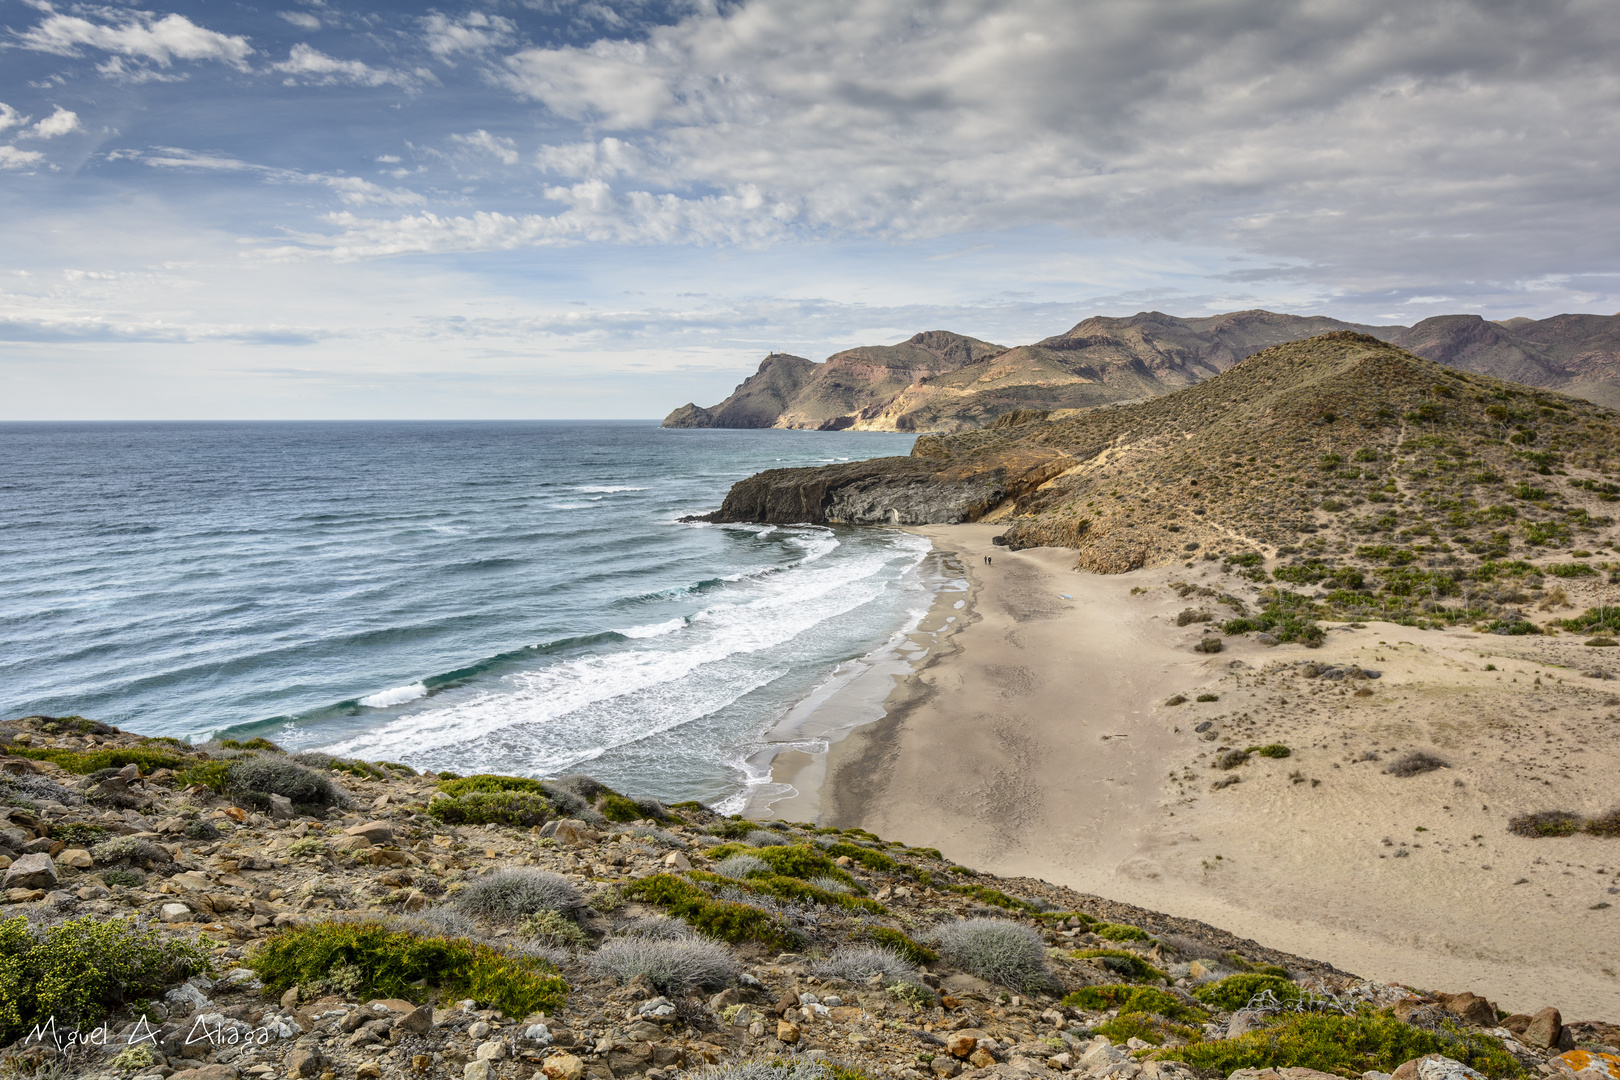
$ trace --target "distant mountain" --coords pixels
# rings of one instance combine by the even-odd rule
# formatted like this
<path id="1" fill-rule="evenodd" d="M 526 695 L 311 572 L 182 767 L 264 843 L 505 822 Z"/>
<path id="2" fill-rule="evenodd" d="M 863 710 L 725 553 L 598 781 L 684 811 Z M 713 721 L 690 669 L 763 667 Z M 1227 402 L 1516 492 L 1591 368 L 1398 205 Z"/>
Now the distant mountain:
<path id="1" fill-rule="evenodd" d="M 945 331 L 927 331 L 897 345 L 851 349 L 819 363 L 775 353 L 723 403 L 707 409 L 688 403 L 663 421 L 667 427 L 765 427 L 935 432 L 973 431 L 1011 414 L 1082 409 L 1154 398 L 1208 379 L 1260 350 L 1338 330 L 1364 333 L 1445 365 L 1620 407 L 1620 316 L 1574 315 L 1489 322 L 1475 315 L 1438 316 L 1411 327 L 1353 324 L 1334 319 L 1250 310 L 1191 320 L 1149 311 L 1127 318 L 1089 317 L 1065 333 L 1011 349 Z"/>

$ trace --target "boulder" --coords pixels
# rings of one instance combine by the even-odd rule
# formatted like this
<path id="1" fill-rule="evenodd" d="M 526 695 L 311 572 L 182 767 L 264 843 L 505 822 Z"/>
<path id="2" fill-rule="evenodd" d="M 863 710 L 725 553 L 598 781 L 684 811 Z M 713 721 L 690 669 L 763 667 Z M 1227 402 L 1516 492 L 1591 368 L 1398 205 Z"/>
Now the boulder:
<path id="1" fill-rule="evenodd" d="M 394 836 L 391 826 L 387 822 L 377 821 L 370 821 L 358 825 L 352 826 L 344 830 L 344 836 L 364 838 L 369 844 L 376 845 L 393 844 Z"/>
<path id="2" fill-rule="evenodd" d="M 949 1033 L 946 1038 L 946 1049 L 948 1053 L 957 1058 L 968 1058 L 977 1047 L 979 1039 L 985 1035 L 982 1031 L 975 1029 L 965 1029 Z"/>
<path id="3" fill-rule="evenodd" d="M 290 799 L 281 795 L 269 794 L 270 815 L 273 819 L 284 820 L 291 819 L 295 814 L 294 808 Z"/>
<path id="4" fill-rule="evenodd" d="M 60 879 L 54 862 L 49 854 L 37 853 L 22 856 L 16 859 L 6 871 L 0 887 L 4 889 L 52 889 L 56 887 Z"/>
<path id="5" fill-rule="evenodd" d="M 559 845 L 569 847 L 583 846 L 593 844 L 601 839 L 600 834 L 588 826 L 585 822 L 571 819 L 556 821 L 556 828 L 552 835 Z"/>
<path id="6" fill-rule="evenodd" d="M 239 1080 L 239 1071 L 234 1065 L 215 1063 L 203 1065 L 195 1069 L 187 1071 L 183 1074 L 186 1080 Z"/>
<path id="7" fill-rule="evenodd" d="M 800 1040 L 801 1034 L 799 1027 L 790 1021 L 783 1019 L 778 1022 L 776 1036 L 780 1042 L 790 1045 L 796 1044 Z"/>
<path id="8" fill-rule="evenodd" d="M 664 867 L 683 872 L 691 869 L 691 863 L 683 853 L 676 851 L 666 856 L 663 861 Z"/>
<path id="9" fill-rule="evenodd" d="M 428 1006 L 420 1006 L 400 1017 L 396 1023 L 396 1028 L 412 1033 L 421 1034 L 430 1031 L 433 1027 L 432 1009 Z"/>
<path id="10" fill-rule="evenodd" d="M 80 869 L 86 869 L 93 866 L 93 860 L 86 849 L 80 848 L 67 848 L 61 852 L 57 859 L 61 865 Z"/>
<path id="11" fill-rule="evenodd" d="M 463 1080 L 498 1080 L 498 1074 L 492 1062 L 484 1059 L 476 1059 L 466 1064 L 463 1071 Z"/>
<path id="12" fill-rule="evenodd" d="M 1439 998 L 1442 1009 L 1470 1023 L 1485 1027 L 1495 1027 L 1497 1022 L 1497 1011 L 1494 1005 L 1484 998 L 1468 991 L 1453 995 L 1442 994 Z"/>
<path id="13" fill-rule="evenodd" d="M 507 1045 L 499 1039 L 492 1039 L 482 1043 L 477 1047 L 474 1055 L 477 1060 L 498 1061 L 505 1059 L 507 1055 Z"/>
<path id="14" fill-rule="evenodd" d="M 310 1080 L 320 1074 L 325 1060 L 318 1050 L 305 1047 L 299 1047 L 292 1050 L 286 1059 L 285 1066 L 288 1077 L 292 1080 Z"/>
<path id="15" fill-rule="evenodd" d="M 584 1064 L 578 1057 L 565 1053 L 548 1058 L 541 1066 L 541 1073 L 549 1080 L 581 1080 L 584 1075 Z"/>
<path id="16" fill-rule="evenodd" d="M 193 911 L 189 906 L 183 903 L 174 902 L 162 905 L 160 912 L 160 921 L 166 924 L 171 924 L 191 922 L 193 918 Z"/>
<path id="17" fill-rule="evenodd" d="M 1562 1032 L 1563 1025 L 1559 1009 L 1549 1006 L 1536 1013 L 1524 1030 L 1521 1039 L 1527 1046 L 1537 1049 L 1550 1049 L 1558 1046 Z"/>

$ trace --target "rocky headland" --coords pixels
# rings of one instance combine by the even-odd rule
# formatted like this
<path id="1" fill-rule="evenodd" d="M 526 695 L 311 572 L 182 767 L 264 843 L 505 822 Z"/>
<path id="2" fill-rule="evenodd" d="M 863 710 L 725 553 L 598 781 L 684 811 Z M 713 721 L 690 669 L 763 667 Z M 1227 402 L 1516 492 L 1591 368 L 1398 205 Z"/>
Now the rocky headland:
<path id="1" fill-rule="evenodd" d="M 1620 404 L 1620 316 L 1562 315 L 1542 320 L 1519 318 L 1494 323 L 1473 315 L 1437 316 L 1413 326 L 1367 326 L 1338 320 L 1250 310 L 1191 320 L 1149 311 L 1127 318 L 1089 317 L 1066 332 L 1028 345 L 1005 347 L 945 331 L 925 332 L 895 346 L 863 347 L 838 353 L 819 364 L 797 356 L 773 354 L 723 402 L 709 409 L 688 403 L 666 417 L 665 427 L 854 429 L 951 433 L 981 428 L 1008 414 L 1030 410 L 1082 409 L 1161 396 L 1218 375 L 1250 355 L 1270 347 L 1335 331 L 1365 333 L 1456 369 L 1561 392 L 1613 407 Z"/>
<path id="2" fill-rule="evenodd" d="M 1606 1080 L 1620 1073 L 1613 1020 L 1563 1017 L 1553 1003 L 1511 1016 L 1477 994 L 1385 984 L 1190 921 L 1026 878 L 998 878 L 860 830 L 721 817 L 703 806 L 627 797 L 586 778 L 454 777 L 315 754 L 288 756 L 263 740 L 192 747 L 79 719 L 34 716 L 1 724 L 0 788 L 7 817 L 0 1007 L 5 1067 L 15 1075 L 94 1078 L 183 1076 L 193 1080 L 383 1077 L 540 1078 L 707 1076 L 847 1080 L 866 1078 L 1086 1076 L 1149 1080 L 1211 1076 L 1428 1080 L 1544 1075 Z"/>

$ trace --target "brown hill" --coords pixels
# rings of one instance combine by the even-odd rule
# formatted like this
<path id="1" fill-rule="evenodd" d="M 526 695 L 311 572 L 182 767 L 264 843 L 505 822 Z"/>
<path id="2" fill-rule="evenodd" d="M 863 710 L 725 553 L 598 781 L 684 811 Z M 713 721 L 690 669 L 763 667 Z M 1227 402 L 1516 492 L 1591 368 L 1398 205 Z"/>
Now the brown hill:
<path id="1" fill-rule="evenodd" d="M 1009 349 L 942 331 L 920 334 L 898 345 L 847 350 L 820 364 L 774 354 L 724 402 L 708 410 L 689 404 L 669 415 L 666 427 L 775 427 L 934 432 L 968 432 L 1014 411 L 1082 409 L 1161 396 L 1217 375 L 1258 350 L 1338 330 L 1352 330 L 1400 345 L 1416 355 L 1450 366 L 1541 388 L 1555 389 L 1609 406 L 1620 405 L 1620 316 L 1562 315 L 1543 320 L 1516 319 L 1494 324 L 1474 315 L 1438 316 L 1411 327 L 1358 325 L 1332 319 L 1250 310 L 1191 320 L 1149 311 L 1127 318 L 1090 317 L 1063 334 Z"/>
<path id="2" fill-rule="evenodd" d="M 1014 546 L 1064 546 L 1079 549 L 1081 566 L 1111 572 L 1199 557 L 1212 550 L 1267 558 L 1303 554 L 1340 563 L 1415 562 L 1461 567 L 1475 559 L 1565 559 L 1564 548 L 1601 548 L 1620 542 L 1608 513 L 1620 492 L 1610 471 L 1620 444 L 1620 416 L 1587 402 L 1439 365 L 1366 335 L 1337 332 L 1264 350 L 1203 382 L 1149 401 L 919 439 L 910 458 L 879 459 L 824 469 L 774 470 L 737 484 L 713 519 L 915 524 L 983 520 L 1007 523 L 1006 542 Z"/>

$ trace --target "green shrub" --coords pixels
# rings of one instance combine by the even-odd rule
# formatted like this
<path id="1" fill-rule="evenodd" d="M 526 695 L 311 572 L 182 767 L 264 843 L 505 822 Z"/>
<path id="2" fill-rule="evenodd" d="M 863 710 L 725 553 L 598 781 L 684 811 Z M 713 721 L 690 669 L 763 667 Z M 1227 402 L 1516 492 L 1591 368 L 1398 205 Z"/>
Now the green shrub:
<path id="1" fill-rule="evenodd" d="M 1582 830 L 1586 820 L 1580 815 L 1566 811 L 1543 811 L 1511 818 L 1508 825 L 1509 831 L 1517 835 L 1533 838 L 1571 836 Z"/>
<path id="2" fill-rule="evenodd" d="M 9 747 L 9 753 L 36 760 L 50 761 L 70 773 L 85 775 L 105 769 L 120 769 L 129 764 L 136 764 L 144 775 L 161 768 L 179 770 L 189 764 L 189 759 L 169 752 L 140 748 L 107 749 L 84 753 L 62 749 L 38 749 L 16 745 Z"/>
<path id="3" fill-rule="evenodd" d="M 824 906 L 865 911 L 872 914 L 884 915 L 888 912 L 882 905 L 868 898 L 827 890 L 800 879 L 777 874 L 757 874 L 740 881 L 727 880 L 719 876 L 694 871 L 689 875 L 695 880 L 740 887 L 748 891 L 796 902 L 815 902 Z"/>
<path id="4" fill-rule="evenodd" d="M 182 788 L 200 785 L 222 795 L 226 792 L 228 781 L 227 775 L 230 763 L 221 759 L 195 762 L 178 771 L 175 777 L 175 783 Z"/>
<path id="5" fill-rule="evenodd" d="M 71 847 L 88 847 L 100 841 L 107 835 L 106 830 L 100 827 L 83 823 L 72 823 L 52 828 L 50 834 L 52 840 L 59 841 Z"/>
<path id="6" fill-rule="evenodd" d="M 642 900 L 660 907 L 711 937 L 734 943 L 753 939 L 780 949 L 796 949 L 804 943 L 796 930 L 763 910 L 744 904 L 715 900 L 693 882 L 668 874 L 656 874 L 624 886 L 622 892 L 628 897 Z"/>
<path id="7" fill-rule="evenodd" d="M 645 976 L 660 992 L 678 996 L 698 987 L 712 989 L 722 987 L 738 975 L 737 960 L 723 944 L 694 935 L 680 938 L 629 936 L 610 941 L 589 958 L 589 966 L 593 973 L 609 977 L 622 984 L 629 982 L 638 976 Z"/>
<path id="8" fill-rule="evenodd" d="M 1097 1034 L 1104 1035 L 1116 1043 L 1123 1043 L 1133 1038 L 1160 1046 L 1169 1038 L 1174 1037 L 1188 1042 L 1202 1034 L 1198 1028 L 1176 1024 L 1166 1018 L 1153 1013 L 1137 1011 L 1122 1011 L 1117 1017 L 1097 1026 L 1093 1031 Z"/>
<path id="9" fill-rule="evenodd" d="M 25 916 L 0 922 L 0 1042 L 9 1043 L 48 1017 L 55 1017 L 59 1030 L 94 1024 L 126 1001 L 157 996 L 165 987 L 211 969 L 208 951 L 194 942 L 160 937 L 155 929 L 138 929 L 132 920 L 87 916 L 40 930 L 31 929 Z"/>
<path id="10" fill-rule="evenodd" d="M 836 843 L 823 849 L 828 855 L 834 858 L 846 856 L 870 870 L 887 872 L 896 869 L 900 864 L 892 858 L 880 852 L 856 845 L 845 843 Z M 922 849 L 922 853 L 932 853 L 933 857 L 942 858 L 932 849 Z"/>
<path id="11" fill-rule="evenodd" d="M 892 950 L 909 963 L 918 966 L 930 965 L 938 962 L 940 958 L 938 952 L 918 943 L 901 931 L 883 927 L 868 927 L 863 934 L 865 938 Z"/>
<path id="12" fill-rule="evenodd" d="M 285 758 L 257 755 L 232 761 L 227 770 L 227 789 L 234 797 L 262 808 L 269 805 L 269 795 L 282 795 L 296 805 L 323 807 L 341 804 L 344 798 L 330 777 L 301 766 Z"/>
<path id="13" fill-rule="evenodd" d="M 200 841 L 209 841 L 219 839 L 223 833 L 208 820 L 198 818 L 187 822 L 183 829 L 183 835 L 190 839 Z"/>
<path id="14" fill-rule="evenodd" d="M 1255 995 L 1268 990 L 1281 1002 L 1297 1001 L 1301 995 L 1300 988 L 1287 979 L 1273 975 L 1250 973 L 1231 975 L 1216 982 L 1208 983 L 1195 989 L 1192 994 L 1202 1003 L 1227 1011 L 1232 1011 L 1243 1008 Z"/>
<path id="15" fill-rule="evenodd" d="M 312 836 L 305 836 L 294 841 L 287 849 L 288 854 L 294 857 L 316 856 L 325 853 L 327 849 L 325 842 L 318 837 Z"/>
<path id="16" fill-rule="evenodd" d="M 952 892 L 973 897 L 981 902 L 1013 911 L 1035 914 L 1034 905 L 995 889 L 979 885 L 957 884 L 946 882 L 935 882 L 936 887 L 940 887 Z"/>
<path id="17" fill-rule="evenodd" d="M 149 841 L 131 836 L 125 836 L 102 841 L 88 851 L 95 863 L 107 865 L 123 863 L 152 870 L 166 864 L 171 860 L 167 850 Z"/>
<path id="18" fill-rule="evenodd" d="M 1074 950 L 1070 955 L 1076 959 L 1092 959 L 1111 973 L 1128 978 L 1169 982 L 1166 973 L 1150 965 L 1136 954 L 1121 950 L 1101 949 Z"/>
<path id="19" fill-rule="evenodd" d="M 932 939 L 944 961 L 968 973 L 1019 992 L 1029 992 L 1052 989 L 1057 983 L 1046 962 L 1044 942 L 1037 932 L 1021 924 L 1002 919 L 974 918 L 941 925 L 934 930 Z"/>
<path id="20" fill-rule="evenodd" d="M 609 821 L 624 823 L 639 820 L 649 816 L 632 800 L 618 793 L 609 792 L 602 796 L 598 809 Z"/>
<path id="21" fill-rule="evenodd" d="M 526 936 L 542 939 L 556 946 L 573 949 L 583 948 L 590 943 L 589 935 L 571 918 L 555 910 L 541 910 L 522 919 L 519 924 L 519 931 Z"/>
<path id="22" fill-rule="evenodd" d="M 710 826 L 708 831 L 713 835 L 729 840 L 741 840 L 757 827 L 751 822 L 737 818 L 733 818 L 717 822 Z"/>
<path id="23" fill-rule="evenodd" d="M 521 792 L 539 793 L 542 789 L 542 783 L 535 779 L 488 774 L 480 774 L 469 777 L 441 780 L 435 787 L 455 799 L 471 793 L 488 793 Z"/>
<path id="24" fill-rule="evenodd" d="M 1253 752 L 1263 757 L 1275 759 L 1287 758 L 1291 756 L 1290 748 L 1282 744 L 1270 744 L 1256 748 Z"/>
<path id="25" fill-rule="evenodd" d="M 1367 1071 L 1393 1072 L 1401 1063 L 1435 1052 L 1466 1064 L 1492 1080 L 1524 1077 L 1524 1069 L 1496 1038 L 1444 1024 L 1441 1030 L 1420 1029 L 1397 1020 L 1387 1011 L 1349 1016 L 1330 1014 L 1297 1014 L 1235 1039 L 1207 1041 L 1156 1053 L 1158 1059 L 1185 1062 L 1201 1073 L 1216 1072 L 1226 1076 L 1235 1070 L 1302 1067 L 1353 1078 Z"/>
<path id="26" fill-rule="evenodd" d="M 722 860 L 740 854 L 763 860 L 775 874 L 807 880 L 812 877 L 830 877 L 849 885 L 855 885 L 854 879 L 822 851 L 805 844 L 780 844 L 763 847 L 750 847 L 738 844 L 725 844 L 711 850 L 711 857 Z"/>
<path id="27" fill-rule="evenodd" d="M 421 999 L 420 982 L 443 990 L 447 999 L 466 997 L 498 1009 L 508 1016 L 523 1017 L 535 1012 L 556 1014 L 565 1004 L 569 987 L 549 962 L 528 956 L 508 956 L 487 945 L 458 938 L 421 936 L 391 929 L 379 922 L 329 922 L 286 928 L 275 933 L 244 961 L 276 994 L 293 985 L 313 986 L 328 981 L 333 972 L 342 972 L 350 993 L 362 1001 L 374 998 Z"/>
<path id="28" fill-rule="evenodd" d="M 940 851 L 936 848 L 928 847 L 915 847 L 908 849 L 912 854 L 933 859 L 939 861 L 944 861 L 944 857 Z"/>
<path id="29" fill-rule="evenodd" d="M 1589 819 L 1585 822 L 1583 831 L 1591 835 L 1609 837 L 1620 837 L 1620 808 L 1610 810 L 1604 814 Z"/>
<path id="30" fill-rule="evenodd" d="M 1117 1008 L 1122 1013 L 1154 1013 L 1172 1020 L 1200 1022 L 1208 1018 L 1204 1011 L 1187 1005 L 1170 993 L 1152 988 L 1125 984 L 1112 984 L 1083 988 L 1065 997 L 1061 1003 L 1064 1007 L 1101 1011 Z"/>
<path id="31" fill-rule="evenodd" d="M 274 743 L 261 737 L 255 737 L 244 741 L 232 739 L 222 740 L 219 745 L 223 748 L 227 749 L 284 753 L 281 747 Z"/>
<path id="32" fill-rule="evenodd" d="M 137 869 L 114 869 L 102 873 L 101 877 L 106 886 L 111 887 L 122 886 L 128 888 L 137 888 L 145 884 L 146 878 L 145 873 Z"/>
<path id="33" fill-rule="evenodd" d="M 513 827 L 530 827 L 544 823 L 553 815 L 553 806 L 545 797 L 537 793 L 525 791 L 490 791 L 474 790 L 457 798 L 434 799 L 427 804 L 426 813 L 441 823 L 451 825 L 492 824 Z"/>
<path id="34" fill-rule="evenodd" d="M 1116 942 L 1151 940 L 1151 936 L 1145 931 L 1137 927 L 1123 924 L 1102 924 L 1091 929 L 1098 936 Z"/>

